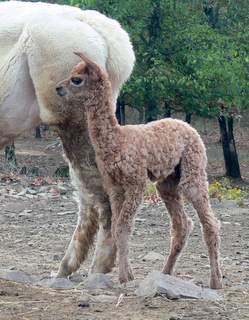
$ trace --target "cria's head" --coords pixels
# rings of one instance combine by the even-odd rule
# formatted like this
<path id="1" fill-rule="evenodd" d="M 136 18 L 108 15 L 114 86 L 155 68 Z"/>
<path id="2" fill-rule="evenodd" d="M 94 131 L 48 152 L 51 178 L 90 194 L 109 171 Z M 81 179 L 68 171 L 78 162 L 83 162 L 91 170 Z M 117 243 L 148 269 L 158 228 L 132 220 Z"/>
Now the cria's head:
<path id="1" fill-rule="evenodd" d="M 101 69 L 98 65 L 90 60 L 82 53 L 75 52 L 76 55 L 80 57 L 83 60 L 77 64 L 72 70 L 70 74 L 70 77 L 58 83 L 56 87 L 56 91 L 59 96 L 64 98 L 67 100 L 73 99 L 74 100 L 82 100 L 91 98 L 91 95 L 95 93 L 97 85 L 102 82 L 103 79 L 109 79 L 105 71 Z"/>

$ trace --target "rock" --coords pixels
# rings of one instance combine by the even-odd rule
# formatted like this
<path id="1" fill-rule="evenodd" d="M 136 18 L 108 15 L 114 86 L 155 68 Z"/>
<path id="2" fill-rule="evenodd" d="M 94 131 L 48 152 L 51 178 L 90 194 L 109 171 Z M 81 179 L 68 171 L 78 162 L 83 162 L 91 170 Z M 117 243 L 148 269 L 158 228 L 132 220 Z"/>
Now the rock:
<path id="1" fill-rule="evenodd" d="M 164 256 L 159 253 L 152 251 L 151 251 L 141 259 L 144 261 L 151 261 L 160 260 L 164 260 L 165 258 Z"/>
<path id="2" fill-rule="evenodd" d="M 140 282 L 138 279 L 133 279 L 135 280 L 130 281 L 125 284 L 125 287 L 129 289 L 129 288 L 132 289 L 133 287 L 133 289 L 138 287 Z"/>
<path id="3" fill-rule="evenodd" d="M 146 222 L 146 219 L 140 218 L 135 218 L 135 221 L 136 223 L 139 222 L 141 223 Z"/>
<path id="4" fill-rule="evenodd" d="M 32 277 L 21 271 L 15 270 L 1 270 L 0 273 L 0 278 L 4 279 L 21 283 L 31 283 L 34 281 L 33 277 Z"/>
<path id="5" fill-rule="evenodd" d="M 26 189 L 26 194 L 36 195 L 37 193 L 37 191 L 33 189 L 29 188 Z"/>
<path id="6" fill-rule="evenodd" d="M 105 303 L 116 303 L 117 301 L 117 297 L 112 295 L 98 295 L 96 296 L 95 296 L 93 300 L 94 302 Z"/>
<path id="7" fill-rule="evenodd" d="M 28 210 L 26 209 L 19 213 L 19 216 L 22 217 L 23 215 L 23 217 L 27 216 L 28 217 L 32 216 L 32 210 Z"/>
<path id="8" fill-rule="evenodd" d="M 230 200 L 224 199 L 223 202 L 224 207 L 227 208 L 232 208 L 230 209 L 238 208 L 238 206 L 234 200 Z"/>
<path id="9" fill-rule="evenodd" d="M 41 192 L 43 193 L 39 193 L 38 196 L 41 197 L 47 198 L 51 195 L 48 193 L 47 193 Z"/>
<path id="10" fill-rule="evenodd" d="M 64 195 L 62 194 L 67 194 L 68 191 L 67 188 L 63 187 L 65 186 L 59 185 L 58 186 L 60 193 L 60 194 Z"/>
<path id="11" fill-rule="evenodd" d="M 11 266 L 10 268 L 9 266 L 9 270 L 15 270 L 17 268 L 15 266 Z"/>
<path id="12" fill-rule="evenodd" d="M 91 307 L 89 306 L 91 305 L 87 302 L 83 301 L 83 302 L 78 303 L 78 307 L 85 308 Z"/>
<path id="13" fill-rule="evenodd" d="M 139 288 L 135 291 L 138 296 L 147 297 L 153 297 L 157 295 L 157 294 L 164 295 L 169 299 L 178 299 L 182 298 L 189 299 L 196 299 L 217 300 L 221 300 L 222 297 L 217 291 L 200 287 L 190 282 L 185 281 L 172 276 L 163 274 L 158 271 L 153 271 L 140 283 Z"/>
<path id="14" fill-rule="evenodd" d="M 69 280 L 65 278 L 45 278 L 36 283 L 36 285 L 38 285 L 44 287 L 59 289 L 73 289 L 75 286 L 72 281 Z"/>
<path id="15" fill-rule="evenodd" d="M 57 254 L 54 254 L 52 258 L 54 261 L 60 261 L 61 260 L 61 256 Z"/>
<path id="16" fill-rule="evenodd" d="M 66 211 L 62 212 L 58 212 L 57 215 L 61 216 L 75 214 L 75 211 Z"/>
<path id="17" fill-rule="evenodd" d="M 73 282 L 78 284 L 83 282 L 85 281 L 87 276 L 87 272 L 82 272 L 84 273 L 75 273 L 69 276 L 69 279 Z"/>
<path id="18" fill-rule="evenodd" d="M 115 285 L 114 284 L 108 276 L 104 274 L 100 273 L 93 273 L 91 274 L 90 274 L 86 280 L 85 279 L 84 286 L 88 289 L 102 289 L 111 288 Z"/>
<path id="19" fill-rule="evenodd" d="M 24 189 L 18 193 L 17 196 L 24 196 L 26 194 L 26 190 Z"/>
<path id="20" fill-rule="evenodd" d="M 170 314 L 169 320 L 180 320 L 183 319 L 176 314 L 172 314 L 171 316 Z"/>
<path id="21" fill-rule="evenodd" d="M 46 150 L 61 150 L 62 152 L 62 145 L 60 141 L 58 141 L 60 140 L 56 141 L 48 145 L 47 146 L 45 149 Z"/>

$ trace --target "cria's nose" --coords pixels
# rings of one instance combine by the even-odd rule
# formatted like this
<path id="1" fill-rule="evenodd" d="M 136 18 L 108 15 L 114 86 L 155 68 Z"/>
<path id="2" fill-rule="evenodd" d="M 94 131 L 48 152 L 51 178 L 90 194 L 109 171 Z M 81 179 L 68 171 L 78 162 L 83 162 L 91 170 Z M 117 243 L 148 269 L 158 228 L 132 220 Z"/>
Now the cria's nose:
<path id="1" fill-rule="evenodd" d="M 62 86 L 58 86 L 57 88 L 56 86 L 56 91 L 59 96 L 65 96 L 66 95 L 66 91 L 65 90 Z"/>

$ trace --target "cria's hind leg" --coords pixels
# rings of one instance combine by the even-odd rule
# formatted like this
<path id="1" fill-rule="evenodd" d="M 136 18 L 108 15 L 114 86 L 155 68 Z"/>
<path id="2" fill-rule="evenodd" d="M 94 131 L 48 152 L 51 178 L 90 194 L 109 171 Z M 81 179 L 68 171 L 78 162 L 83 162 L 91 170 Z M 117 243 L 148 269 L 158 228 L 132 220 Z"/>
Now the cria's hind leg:
<path id="1" fill-rule="evenodd" d="M 209 201 L 208 190 L 208 186 L 206 181 L 202 177 L 198 177 L 201 179 L 194 185 L 187 184 L 184 189 L 184 193 L 191 203 L 197 212 L 201 222 L 205 241 L 208 248 L 208 252 L 209 256 L 211 272 L 210 287 L 214 289 L 218 289 L 222 288 L 222 276 L 219 264 L 219 247 L 220 243 L 219 234 L 219 224 L 211 209 Z"/>
<path id="2" fill-rule="evenodd" d="M 171 239 L 170 254 L 165 260 L 164 266 L 162 272 L 168 274 L 173 274 L 175 264 L 178 258 L 181 253 L 183 248 L 187 241 L 188 235 L 190 234 L 192 227 L 192 220 L 188 217 L 184 211 L 183 202 L 182 197 L 177 188 L 179 182 L 179 178 L 175 173 L 170 176 L 164 181 L 156 184 L 158 192 L 165 204 L 171 219 Z"/>
<path id="3" fill-rule="evenodd" d="M 192 203 L 199 216 L 203 231 L 204 237 L 208 250 L 211 271 L 210 286 L 211 288 L 218 289 L 222 288 L 222 276 L 219 264 L 219 247 L 220 243 L 219 232 L 219 223 L 211 209 L 209 199 L 207 178 L 205 169 L 206 165 L 206 156 L 204 147 L 200 141 L 197 143 L 191 143 L 190 146 L 182 160 L 181 173 L 181 180 L 179 186 L 179 188 L 190 202 Z"/>

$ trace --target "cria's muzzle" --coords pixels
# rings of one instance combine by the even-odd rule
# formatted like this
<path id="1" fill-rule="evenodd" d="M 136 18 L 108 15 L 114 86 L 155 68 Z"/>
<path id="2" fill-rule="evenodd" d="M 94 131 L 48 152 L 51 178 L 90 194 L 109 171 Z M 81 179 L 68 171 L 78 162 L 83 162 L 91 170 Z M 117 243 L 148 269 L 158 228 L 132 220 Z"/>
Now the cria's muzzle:
<path id="1" fill-rule="evenodd" d="M 63 88 L 65 87 L 59 86 L 57 88 L 56 86 L 56 91 L 58 95 L 62 97 L 66 95 L 66 90 Z"/>

